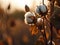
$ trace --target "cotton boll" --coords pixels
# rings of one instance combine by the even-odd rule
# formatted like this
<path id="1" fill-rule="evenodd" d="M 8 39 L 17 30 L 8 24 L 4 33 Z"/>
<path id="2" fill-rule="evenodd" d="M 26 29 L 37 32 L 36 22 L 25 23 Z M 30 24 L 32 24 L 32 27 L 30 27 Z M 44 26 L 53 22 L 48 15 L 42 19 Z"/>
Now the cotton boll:
<path id="1" fill-rule="evenodd" d="M 36 13 L 41 14 L 47 14 L 47 7 L 44 5 L 41 5 L 37 6 L 37 7 L 35 11 Z"/>
<path id="2" fill-rule="evenodd" d="M 43 22 L 43 19 L 41 18 L 37 18 L 37 23 Z"/>
<path id="3" fill-rule="evenodd" d="M 34 16 L 35 18 L 35 14 L 31 12 L 27 12 L 25 15 L 25 23 L 28 24 L 32 24 L 33 22 Z M 32 16 L 33 18 L 33 19 L 31 18 Z"/>
<path id="4" fill-rule="evenodd" d="M 37 18 L 37 25 L 42 25 L 43 23 L 43 19 L 41 18 Z"/>

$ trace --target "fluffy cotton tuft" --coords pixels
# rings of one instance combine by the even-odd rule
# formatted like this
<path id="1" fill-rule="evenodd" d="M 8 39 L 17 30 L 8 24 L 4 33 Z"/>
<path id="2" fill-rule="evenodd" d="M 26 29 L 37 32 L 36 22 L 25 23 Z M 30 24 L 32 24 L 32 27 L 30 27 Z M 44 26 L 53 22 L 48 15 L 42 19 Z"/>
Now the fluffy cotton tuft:
<path id="1" fill-rule="evenodd" d="M 33 16 L 35 16 L 35 14 L 31 12 L 27 12 L 25 15 L 25 22 L 26 24 L 30 24 L 34 21 L 30 18 L 28 17 Z"/>
<path id="2" fill-rule="evenodd" d="M 40 5 L 36 7 L 36 13 L 40 14 L 41 12 L 44 13 L 48 10 L 47 9 L 45 5 Z"/>
<path id="3" fill-rule="evenodd" d="M 37 18 L 37 23 L 43 22 L 43 19 L 41 18 Z"/>

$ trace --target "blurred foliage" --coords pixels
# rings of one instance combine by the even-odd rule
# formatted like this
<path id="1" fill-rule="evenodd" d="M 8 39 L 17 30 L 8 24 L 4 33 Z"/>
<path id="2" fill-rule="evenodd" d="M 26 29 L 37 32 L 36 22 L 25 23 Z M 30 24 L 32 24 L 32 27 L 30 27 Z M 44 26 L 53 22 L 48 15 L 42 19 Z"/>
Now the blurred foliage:
<path id="1" fill-rule="evenodd" d="M 15 11 L 14 13 L 10 14 L 10 17 L 12 17 L 16 19 L 19 19 L 23 21 L 24 20 L 24 16 L 25 12 L 23 11 Z"/>
<path id="2" fill-rule="evenodd" d="M 55 27 L 56 29 L 60 29 L 60 8 L 56 6 L 54 8 L 54 12 L 52 17 L 51 18 L 51 22 Z"/>

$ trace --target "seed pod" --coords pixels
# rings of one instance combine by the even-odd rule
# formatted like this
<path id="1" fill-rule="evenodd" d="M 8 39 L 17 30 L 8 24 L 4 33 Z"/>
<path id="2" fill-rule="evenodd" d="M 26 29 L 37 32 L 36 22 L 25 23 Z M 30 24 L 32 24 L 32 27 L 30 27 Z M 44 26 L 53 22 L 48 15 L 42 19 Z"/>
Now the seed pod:
<path id="1" fill-rule="evenodd" d="M 30 11 L 30 9 L 26 4 L 25 6 L 25 11 L 28 12 Z"/>

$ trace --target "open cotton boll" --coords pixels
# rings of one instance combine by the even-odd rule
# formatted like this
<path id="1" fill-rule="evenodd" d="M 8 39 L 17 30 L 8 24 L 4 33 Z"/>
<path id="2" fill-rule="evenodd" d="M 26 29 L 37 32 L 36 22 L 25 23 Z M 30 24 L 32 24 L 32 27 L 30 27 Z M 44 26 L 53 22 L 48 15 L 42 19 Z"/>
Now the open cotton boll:
<path id="1" fill-rule="evenodd" d="M 39 14 L 43 14 L 47 12 L 47 7 L 44 5 L 39 5 L 38 7 L 37 5 L 35 12 Z"/>
<path id="2" fill-rule="evenodd" d="M 37 18 L 37 23 L 43 22 L 43 19 L 41 18 Z"/>
<path id="3" fill-rule="evenodd" d="M 35 17 L 35 14 L 31 12 L 27 12 L 25 15 L 25 23 L 28 24 L 32 24 L 33 23 L 33 19 L 29 18 L 32 17 L 30 16 Z"/>

